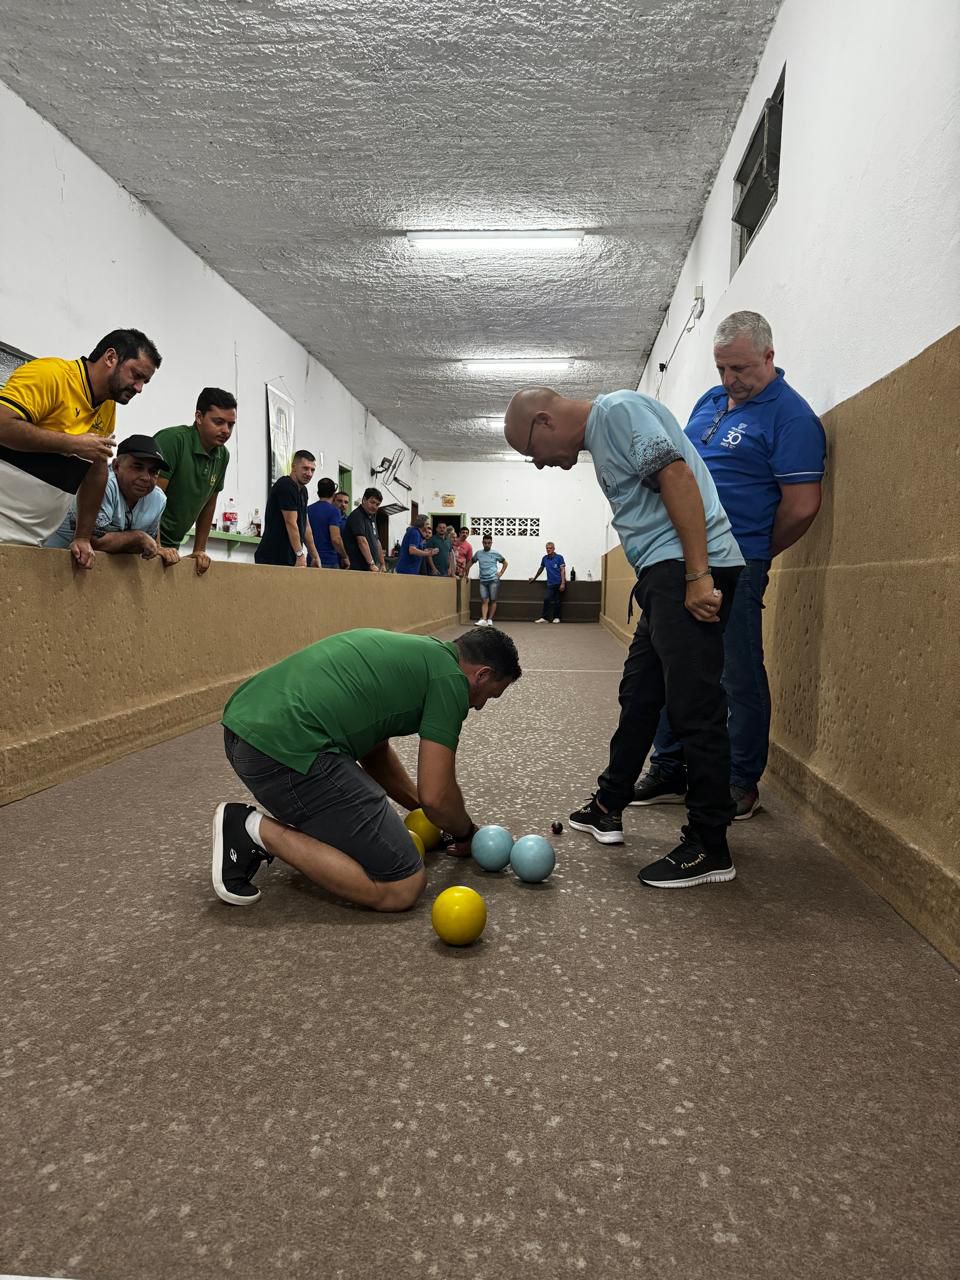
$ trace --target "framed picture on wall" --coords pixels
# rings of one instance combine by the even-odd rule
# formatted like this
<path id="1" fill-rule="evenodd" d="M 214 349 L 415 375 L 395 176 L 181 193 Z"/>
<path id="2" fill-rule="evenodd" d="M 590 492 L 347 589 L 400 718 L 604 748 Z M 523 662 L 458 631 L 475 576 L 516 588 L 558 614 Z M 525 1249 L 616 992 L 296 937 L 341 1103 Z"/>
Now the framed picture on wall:
<path id="1" fill-rule="evenodd" d="M 289 396 L 268 382 L 266 390 L 268 457 L 268 490 L 282 476 L 289 472 L 294 451 L 295 430 L 294 419 L 295 403 Z"/>

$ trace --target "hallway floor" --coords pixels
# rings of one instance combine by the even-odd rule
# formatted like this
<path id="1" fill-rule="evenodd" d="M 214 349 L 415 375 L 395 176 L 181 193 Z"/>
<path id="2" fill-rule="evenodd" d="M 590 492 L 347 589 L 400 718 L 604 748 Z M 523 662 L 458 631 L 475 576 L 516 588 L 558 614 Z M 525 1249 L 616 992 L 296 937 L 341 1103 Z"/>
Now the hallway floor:
<path id="1" fill-rule="evenodd" d="M 0 810 L 6 876 L 0 915 L 3 966 L 0 1272 L 94 1280 L 205 1280 L 219 1276 L 498 1280 L 573 1275 L 687 1280 L 956 1278 L 960 1250 L 957 1137 L 960 988 L 957 972 L 764 790 L 764 810 L 732 831 L 736 881 L 671 893 L 641 887 L 636 870 L 673 846 L 681 809 L 629 809 L 624 847 L 605 847 L 571 830 L 556 838 L 558 871 L 540 887 L 434 854 L 427 894 L 407 916 L 378 916 L 342 906 L 278 864 L 259 873 L 262 901 L 247 911 L 220 904 L 209 885 L 209 823 L 216 802 L 246 796 L 223 756 L 220 728 L 211 725 Z M 465 726 L 458 761 L 462 787 L 476 820 L 545 833 L 591 792 L 614 721 L 622 649 L 599 627 L 512 625 L 525 677 Z M 428 917 L 434 895 L 453 882 L 476 886 L 488 901 L 489 925 L 476 947 L 448 950 L 433 935 Z"/>

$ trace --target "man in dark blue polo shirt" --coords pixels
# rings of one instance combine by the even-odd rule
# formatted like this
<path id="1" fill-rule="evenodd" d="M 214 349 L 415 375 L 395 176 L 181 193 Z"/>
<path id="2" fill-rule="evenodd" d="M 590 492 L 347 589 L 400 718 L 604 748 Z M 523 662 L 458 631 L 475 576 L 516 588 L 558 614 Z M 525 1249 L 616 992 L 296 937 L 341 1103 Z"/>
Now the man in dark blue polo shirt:
<path id="1" fill-rule="evenodd" d="M 775 367 L 772 333 L 768 322 L 758 313 L 743 310 L 729 316 L 717 327 L 713 356 L 722 382 L 705 393 L 693 408 L 685 433 L 708 467 L 747 566 L 739 579 L 724 637 L 723 684 L 728 698 L 732 796 L 738 820 L 750 818 L 759 806 L 758 783 L 767 763 L 771 697 L 763 660 L 762 605 L 771 560 L 804 535 L 819 511 L 826 445 L 822 424 L 809 405 L 786 383 L 782 369 Z M 673 738 L 665 712 L 660 723 L 649 768 L 636 785 L 633 804 L 682 803 L 687 786 L 682 744 Z"/>
<path id="2" fill-rule="evenodd" d="M 546 586 L 541 617 L 535 620 L 539 623 L 552 622 L 559 623 L 562 595 L 566 587 L 566 573 L 564 557 L 557 553 L 554 542 L 547 542 L 546 547 L 546 554 L 542 557 L 540 566 L 530 581 L 535 581 L 542 572 L 546 571 Z"/>
<path id="3" fill-rule="evenodd" d="M 346 554 L 341 535 L 342 516 L 339 508 L 333 501 L 336 490 L 336 483 L 332 478 L 324 477 L 319 480 L 317 485 L 318 501 L 307 506 L 307 517 L 318 553 L 320 568 L 349 568 L 349 560 Z"/>

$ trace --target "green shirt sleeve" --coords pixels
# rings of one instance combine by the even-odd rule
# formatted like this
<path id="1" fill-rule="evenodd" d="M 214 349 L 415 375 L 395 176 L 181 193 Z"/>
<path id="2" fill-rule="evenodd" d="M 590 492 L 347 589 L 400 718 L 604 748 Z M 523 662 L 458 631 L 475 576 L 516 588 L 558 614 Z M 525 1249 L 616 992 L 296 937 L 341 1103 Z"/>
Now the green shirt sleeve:
<path id="1" fill-rule="evenodd" d="M 431 680 L 424 706 L 419 729 L 419 737 L 447 747 L 452 751 L 456 751 L 463 722 L 469 711 L 468 686 L 462 672 Z"/>
<path id="2" fill-rule="evenodd" d="M 169 478 L 179 462 L 182 450 L 182 435 L 174 428 L 165 428 L 155 433 L 154 438 L 165 460 L 165 464 L 161 469 L 161 476 Z"/>

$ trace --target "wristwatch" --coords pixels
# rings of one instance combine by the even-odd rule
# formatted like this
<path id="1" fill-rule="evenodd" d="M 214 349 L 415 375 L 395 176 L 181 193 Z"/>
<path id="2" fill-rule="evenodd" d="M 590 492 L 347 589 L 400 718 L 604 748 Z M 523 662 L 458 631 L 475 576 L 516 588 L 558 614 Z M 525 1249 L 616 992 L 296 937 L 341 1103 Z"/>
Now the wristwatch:
<path id="1" fill-rule="evenodd" d="M 295 553 L 295 558 L 299 559 L 306 556 L 306 551 L 304 547 L 302 547 L 297 551 Z"/>

